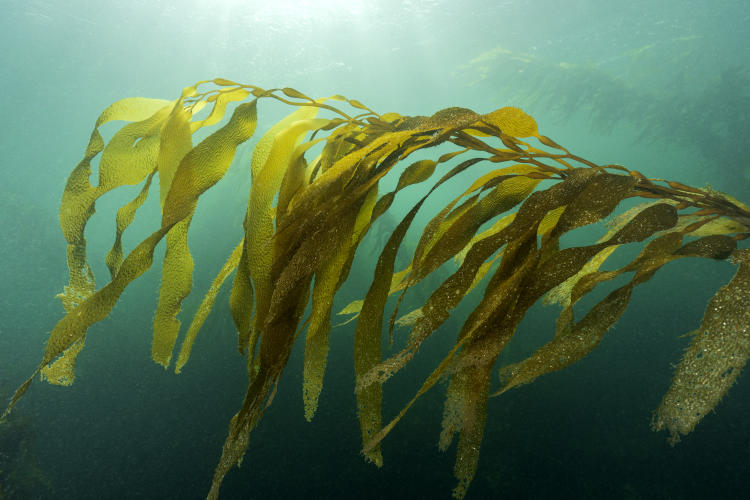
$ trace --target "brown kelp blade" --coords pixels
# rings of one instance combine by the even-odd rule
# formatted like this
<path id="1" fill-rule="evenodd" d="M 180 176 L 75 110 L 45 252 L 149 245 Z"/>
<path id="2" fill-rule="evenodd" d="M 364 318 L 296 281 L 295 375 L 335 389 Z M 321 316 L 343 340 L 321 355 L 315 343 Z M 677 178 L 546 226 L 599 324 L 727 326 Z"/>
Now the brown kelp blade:
<path id="1" fill-rule="evenodd" d="M 750 356 L 750 252 L 746 249 L 734 253 L 733 259 L 739 266 L 735 275 L 728 284 L 721 288 L 709 302 L 702 321 L 675 372 L 672 384 L 655 412 L 652 424 L 655 430 L 669 430 L 671 444 L 679 442 L 679 436 L 689 434 L 701 419 L 714 408 L 736 380 Z"/>

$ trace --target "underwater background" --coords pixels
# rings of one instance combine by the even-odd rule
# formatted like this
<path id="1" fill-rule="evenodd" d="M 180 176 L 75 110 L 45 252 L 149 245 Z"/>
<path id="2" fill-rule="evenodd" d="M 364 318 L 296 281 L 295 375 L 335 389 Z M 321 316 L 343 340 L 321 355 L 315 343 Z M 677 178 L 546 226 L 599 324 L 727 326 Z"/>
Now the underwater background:
<path id="1" fill-rule="evenodd" d="M 750 4 L 743 1 L 368 1 L 28 1 L 0 0 L 0 232 L 0 395 L 5 400 L 39 363 L 48 333 L 64 312 L 55 297 L 67 282 L 65 250 L 57 213 L 66 178 L 83 153 L 97 115 L 112 102 L 131 95 L 175 99 L 183 87 L 214 76 L 267 87 L 292 87 L 314 97 L 340 93 L 380 111 L 427 115 L 452 105 L 484 113 L 506 105 L 519 106 L 536 118 L 542 133 L 596 163 L 619 163 L 648 174 L 724 191 L 750 202 L 750 67 Z M 696 260 L 674 262 L 635 292 L 629 308 L 592 354 L 571 367 L 490 400 L 479 466 L 466 498 L 736 498 L 744 496 L 750 467 L 750 387 L 745 374 L 697 429 L 672 448 L 665 433 L 651 432 L 650 418 L 670 383 L 673 371 L 712 294 L 733 276 L 731 263 Z M 156 265 L 128 288 L 109 318 L 91 327 L 71 388 L 35 383 L 12 415 L 12 426 L 0 431 L 0 481 L 6 498 L 204 498 L 230 421 L 243 396 L 247 377 L 223 289 L 182 374 L 177 375 L 150 361 L 151 328 L 161 269 Z M 436 387 L 417 403 L 383 443 L 384 465 L 381 470 L 362 460 L 353 388 L 352 347 L 354 323 L 332 329 L 328 366 L 318 411 L 311 424 L 304 420 L 301 392 L 302 344 L 296 346 L 273 403 L 256 429 L 241 468 L 230 471 L 222 487 L 221 498 L 449 498 L 455 481 L 452 473 L 455 450 L 437 451 L 444 386 Z M 241 233 L 249 186 L 248 157 L 255 140 L 244 146 L 224 180 L 201 199 L 189 244 L 197 265 L 193 291 L 180 318 L 188 318 Z M 424 187 L 407 188 L 359 249 L 350 278 L 336 297 L 335 311 L 364 296 L 384 240 Z M 389 382 L 383 413 L 390 417 L 410 399 L 472 309 L 463 304 L 403 372 Z M 500 357 L 499 364 L 517 361 L 551 338 L 558 309 L 535 304 L 521 324 L 518 335 Z M 95 276 L 106 276 L 102 257 L 113 240 L 112 213 L 138 189 L 103 196 L 86 231 Z M 131 246 L 149 233 L 148 218 L 158 216 L 158 201 L 150 199 L 124 243 Z M 259 136 L 285 111 L 261 105 Z"/>

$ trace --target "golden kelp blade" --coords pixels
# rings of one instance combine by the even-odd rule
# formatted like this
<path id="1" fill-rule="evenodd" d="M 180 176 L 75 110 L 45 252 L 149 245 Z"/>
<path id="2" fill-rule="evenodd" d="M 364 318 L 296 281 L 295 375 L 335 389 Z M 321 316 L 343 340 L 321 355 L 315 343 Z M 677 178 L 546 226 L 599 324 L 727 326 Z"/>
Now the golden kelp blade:
<path id="1" fill-rule="evenodd" d="M 227 278 L 236 268 L 239 262 L 243 247 L 242 241 L 234 249 L 225 263 L 215 278 L 210 287 L 193 318 L 183 340 L 176 364 L 175 372 L 179 374 L 186 363 L 192 350 L 192 347 L 198 332 L 202 326 L 211 310 L 222 285 Z"/>
<path id="2" fill-rule="evenodd" d="M 487 123 L 496 126 L 504 134 L 512 137 L 521 138 L 537 135 L 537 125 L 534 119 L 518 108 L 512 107 L 504 107 L 483 116 L 482 120 Z"/>
<path id="3" fill-rule="evenodd" d="M 162 100 L 131 98 L 118 101 L 106 109 L 98 118 L 84 156 L 68 178 L 60 207 L 60 220 L 62 232 L 68 244 L 67 251 L 70 283 L 59 296 L 66 311 L 70 311 L 93 293 L 94 287 L 93 275 L 86 259 L 86 245 L 84 234 L 86 223 L 93 213 L 96 200 L 105 193 L 122 185 L 138 184 L 155 168 L 155 155 L 158 150 L 158 129 L 168 113 L 170 102 Z M 98 130 L 103 125 L 113 120 L 136 121 L 121 129 L 106 146 Z M 99 167 L 99 182 L 97 186 L 92 186 L 89 179 L 91 175 L 91 161 L 104 150 Z M 138 141 L 138 147 L 132 147 Z"/>
<path id="4" fill-rule="evenodd" d="M 254 131 L 256 120 L 255 101 L 240 106 L 238 110 L 243 109 L 249 118 L 244 124 L 241 119 L 235 122 L 233 129 L 227 130 L 226 126 L 219 130 L 226 132 L 220 136 L 216 136 L 214 142 L 204 141 L 193 150 L 191 134 L 204 124 L 214 123 L 223 117 L 227 101 L 235 99 L 235 94 L 226 100 L 216 99 L 211 115 L 203 122 L 189 123 L 191 112 L 179 105 L 185 99 L 193 94 L 193 89 L 186 89 L 171 114 L 163 129 L 159 161 L 160 189 L 164 224 L 170 205 L 170 200 L 181 200 L 176 195 L 184 189 L 196 191 L 195 200 L 203 192 L 222 178 L 232 160 L 237 145 L 251 136 Z M 152 348 L 152 359 L 166 368 L 169 364 L 180 327 L 180 322 L 177 318 L 182 302 L 192 289 L 193 260 L 188 249 L 188 233 L 195 201 L 191 207 L 182 207 L 189 211 L 171 226 L 167 234 L 166 250 L 162 270 L 162 279 L 154 322 L 154 332 Z M 202 153 L 193 153 L 201 147 Z M 240 93 L 243 99 L 248 93 Z M 234 140 L 240 140 L 232 147 Z M 216 156 L 200 157 L 207 154 Z"/>
<path id="5" fill-rule="evenodd" d="M 330 121 L 323 119 L 314 119 L 319 109 L 314 107 L 302 107 L 275 125 L 259 142 L 254 151 L 251 169 L 252 177 L 251 191 L 245 223 L 245 244 L 244 251 L 248 257 L 240 263 L 246 263 L 255 293 L 255 314 L 252 327 L 253 332 L 262 330 L 270 303 L 273 287 L 271 279 L 271 267 L 273 259 L 271 242 L 274 230 L 272 202 L 280 189 L 287 167 L 297 145 L 308 131 L 324 127 Z M 240 349 L 246 349 L 255 343 L 249 339 L 258 334 L 247 331 L 240 333 Z"/>
<path id="6" fill-rule="evenodd" d="M 115 240 L 111 249 L 105 257 L 105 261 L 110 272 L 110 277 L 114 278 L 123 260 L 122 237 L 124 232 L 134 220 L 136 212 L 143 204 L 147 197 L 155 171 L 151 172 L 138 195 L 132 200 L 118 210 L 116 217 Z"/>
<path id="7" fill-rule="evenodd" d="M 647 177 L 618 165 L 597 165 L 577 156 L 538 132 L 536 121 L 518 108 L 501 108 L 483 116 L 465 108 L 448 107 L 430 116 L 379 115 L 363 104 L 337 95 L 327 98 L 356 108 L 353 116 L 291 88 L 267 89 L 217 78 L 187 87 L 175 102 L 138 99 L 118 101 L 100 115 L 83 159 L 70 175 L 61 206 L 61 224 L 67 244 L 71 280 L 62 297 L 66 313 L 52 331 L 41 365 L 14 395 L 5 413 L 19 400 L 39 372 L 52 383 L 72 384 L 75 357 L 81 350 L 88 327 L 107 316 L 126 287 L 151 266 L 155 245 L 167 240 L 154 326 L 153 359 L 167 367 L 181 328 L 177 316 L 192 285 L 193 262 L 188 247 L 189 226 L 201 194 L 222 179 L 239 146 L 255 132 L 257 100 L 271 99 L 293 108 L 292 113 L 271 128 L 256 145 L 249 171 L 252 182 L 244 223 L 244 235 L 212 282 L 185 335 L 175 371 L 181 371 L 224 283 L 236 269 L 228 305 L 239 334 L 239 350 L 248 356 L 248 386 L 242 405 L 232 419 L 208 496 L 214 500 L 228 471 L 242 460 L 250 441 L 250 433 L 272 401 L 298 335 L 306 326 L 303 395 L 306 419 L 312 419 L 324 383 L 333 297 L 348 277 L 357 249 L 371 226 L 395 204 L 401 190 L 439 175 L 388 236 L 364 298 L 345 308 L 346 313 L 358 313 L 353 352 L 358 416 L 365 459 L 382 464 L 381 442 L 416 400 L 443 378 L 449 379 L 439 445 L 444 450 L 458 433 L 454 497 L 464 497 L 477 468 L 495 362 L 530 307 L 545 295 L 563 305 L 554 339 L 525 360 L 502 369 L 504 391 L 574 363 L 591 352 L 627 306 L 633 290 L 669 262 L 685 257 L 724 259 L 732 255 L 740 267 L 736 277 L 713 298 L 700 329 L 655 417 L 655 429 L 668 428 L 674 436 L 687 432 L 717 404 L 750 355 L 747 339 L 750 256 L 736 244 L 750 235 L 750 209 L 728 195 Z M 383 382 L 407 364 L 468 294 L 483 283 L 485 290 L 463 325 L 454 343 L 411 400 L 383 427 Z M 112 280 L 97 292 L 86 257 L 84 231 L 99 196 L 119 186 L 145 182 L 139 194 L 117 212 L 114 246 L 105 259 Z M 451 274 L 423 300 L 408 302 L 412 312 L 397 321 L 398 303 L 388 324 L 411 326 L 406 345 L 384 355 L 383 315 L 389 295 L 401 290 L 400 304 L 408 290 L 440 269 Z M 395 273 L 396 258 L 419 211 L 437 188 L 466 174 L 473 178 L 460 196 L 446 200 L 429 216 L 409 263 Z M 161 219 L 157 229 L 125 256 L 120 239 L 145 199 L 155 173 L 159 180 Z M 610 231 L 593 244 L 561 249 L 561 236 L 581 226 L 602 222 L 613 214 Z M 572 308 L 599 284 L 630 272 L 632 279 L 600 301 L 578 322 Z M 456 148 L 437 157 L 411 161 L 390 192 L 381 193 L 379 183 L 417 151 L 426 156 L 433 146 Z M 622 244 L 642 245 L 642 250 L 630 263 L 614 271 L 599 270 L 610 254 Z M 105 146 L 97 127 L 111 120 L 129 120 Z M 193 133 L 220 125 L 230 105 L 234 108 L 229 121 L 193 147 Z M 616 214 L 619 202 L 633 196 L 656 201 Z M 90 185 L 91 160 L 101 152 L 98 186 Z M 729 350 L 735 355 L 729 362 L 716 353 Z M 319 110 L 334 114 L 334 118 L 317 118 Z M 461 154 L 460 163 L 445 167 Z M 193 120 L 203 108 L 205 118 Z"/>
<path id="8" fill-rule="evenodd" d="M 120 186 L 136 184 L 149 176 L 140 195 L 121 209 L 122 217 L 118 211 L 117 235 L 113 249 L 106 260 L 110 271 L 121 264 L 122 259 L 119 243 L 122 232 L 129 223 L 126 219 L 143 203 L 155 166 L 159 142 L 158 131 L 170 108 L 169 101 L 138 98 L 130 98 L 115 102 L 103 112 L 97 121 L 83 160 L 75 168 L 67 182 L 60 209 L 61 227 L 68 243 L 67 251 L 70 282 L 57 297 L 61 299 L 66 312 L 71 310 L 94 292 L 94 278 L 86 257 L 85 227 L 94 210 L 96 200 L 105 193 Z M 75 361 L 86 340 L 82 337 L 53 364 L 42 368 L 42 377 L 51 383 L 59 385 L 71 385 L 74 379 Z M 105 146 L 97 128 L 113 120 L 137 121 L 124 127 Z M 91 172 L 91 162 L 102 151 L 102 156 L 99 165 L 99 185 L 92 186 L 89 179 Z"/>
<path id="9" fill-rule="evenodd" d="M 84 345 L 84 336 L 76 341 L 60 356 L 53 362 L 42 368 L 40 375 L 41 379 L 55 385 L 66 386 L 71 386 L 75 379 L 75 362 Z"/>
<path id="10" fill-rule="evenodd" d="M 159 296 L 153 322 L 152 359 L 167 369 L 180 328 L 180 322 L 177 318 L 182 302 L 192 288 L 193 261 L 188 248 L 187 236 L 193 211 L 173 226 L 166 235 L 166 248 L 162 271 L 162 278 Z M 191 112 L 180 105 L 181 101 L 172 110 L 162 130 L 161 137 L 162 146 L 160 152 L 158 164 L 160 195 L 160 205 L 163 211 L 173 182 L 181 163 L 192 149 Z"/>

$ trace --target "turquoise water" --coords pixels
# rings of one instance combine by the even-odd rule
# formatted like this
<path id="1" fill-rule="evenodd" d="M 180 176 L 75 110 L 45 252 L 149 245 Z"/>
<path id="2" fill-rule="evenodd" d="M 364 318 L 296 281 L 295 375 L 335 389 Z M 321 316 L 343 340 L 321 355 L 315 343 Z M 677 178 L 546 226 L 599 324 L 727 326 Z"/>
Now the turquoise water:
<path id="1" fill-rule="evenodd" d="M 329 0 L 313 2 L 24 1 L 0 0 L 0 111 L 0 217 L 2 264 L 0 271 L 0 391 L 4 398 L 32 372 L 41 358 L 46 337 L 63 312 L 55 296 L 67 282 L 65 247 L 56 214 L 67 175 L 82 156 L 97 115 L 111 102 L 130 95 L 175 99 L 184 86 L 218 76 L 267 88 L 291 86 L 314 97 L 342 93 L 382 112 L 427 115 L 451 105 L 487 112 L 508 104 L 521 106 L 538 120 L 542 133 L 594 162 L 623 164 L 649 175 L 727 191 L 746 202 L 750 199 L 750 153 L 746 152 L 750 109 L 750 7 L 746 2 L 472 1 L 369 2 Z M 731 498 L 743 495 L 750 462 L 750 389 L 744 375 L 712 414 L 674 448 L 648 426 L 689 338 L 680 337 L 698 326 L 707 300 L 734 272 L 726 262 L 678 262 L 638 289 L 627 312 L 592 355 L 573 367 L 491 400 L 478 472 L 466 498 Z M 151 325 L 159 278 L 158 266 L 130 286 L 109 318 L 93 326 L 78 364 L 76 384 L 65 389 L 36 382 L 16 409 L 41 475 L 9 498 L 202 498 L 207 492 L 229 421 L 244 395 L 246 376 L 223 292 L 182 375 L 175 375 L 150 361 Z M 408 413 L 384 443 L 385 466 L 379 470 L 361 459 L 351 363 L 352 328 L 333 329 L 325 386 L 315 420 L 304 422 L 301 397 L 302 348 L 297 345 L 274 402 L 255 431 L 242 467 L 230 472 L 221 491 L 224 498 L 449 498 L 455 449 L 437 451 L 444 388 L 435 388 Z M 248 186 L 246 148 L 230 171 L 228 182 L 207 194 L 194 224 L 191 250 L 196 260 L 195 290 L 205 290 L 240 234 Z M 459 329 L 466 311 L 459 310 L 400 376 L 387 384 L 386 415 L 392 415 L 409 399 Z M 102 257 L 111 244 L 113 213 L 134 191 L 104 196 L 87 228 L 88 249 L 101 285 L 107 273 Z M 556 310 L 538 307 L 520 325 L 526 341 L 511 345 L 499 362 L 514 361 L 553 335 Z M 364 294 L 378 253 L 358 253 L 353 278 L 335 299 L 341 307 Z M 150 199 L 128 242 L 136 243 L 158 211 L 158 202 Z M 406 192 L 393 211 L 394 220 L 417 195 Z M 192 311 L 200 301 L 200 291 L 187 299 L 184 310 Z M 269 106 L 265 125 L 282 115 Z"/>

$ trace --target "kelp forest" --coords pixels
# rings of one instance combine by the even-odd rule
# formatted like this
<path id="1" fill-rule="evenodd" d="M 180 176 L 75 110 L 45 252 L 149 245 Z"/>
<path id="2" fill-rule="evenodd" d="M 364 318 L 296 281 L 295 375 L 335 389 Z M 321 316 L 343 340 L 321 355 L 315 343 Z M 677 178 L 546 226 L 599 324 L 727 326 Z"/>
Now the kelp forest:
<path id="1" fill-rule="evenodd" d="M 152 360 L 179 373 L 188 361 L 201 328 L 225 286 L 237 339 L 236 348 L 247 361 L 247 392 L 231 422 L 206 497 L 217 499 L 223 479 L 252 447 L 251 433 L 271 404 L 297 338 L 304 343 L 303 398 L 305 419 L 314 418 L 326 375 L 329 340 L 337 312 L 354 323 L 353 381 L 364 459 L 382 465 L 381 443 L 420 397 L 438 384 L 445 393 L 439 448 L 444 451 L 457 439 L 454 498 L 464 498 L 477 469 L 489 399 L 576 363 L 593 351 L 627 308 L 633 291 L 678 258 L 725 259 L 736 265 L 736 275 L 712 297 L 651 423 L 655 431 L 667 430 L 672 444 L 691 431 L 730 389 L 750 355 L 750 251 L 741 244 L 750 234 L 750 207 L 728 194 L 647 175 L 649 166 L 599 165 L 579 156 L 539 132 L 536 121 L 519 108 L 503 107 L 485 114 L 451 106 L 428 116 L 406 116 L 393 112 L 379 114 L 361 102 L 338 95 L 313 99 L 292 88 L 267 89 L 217 78 L 185 88 L 175 101 L 130 97 L 111 104 L 98 118 L 83 157 L 67 179 L 60 207 L 60 225 L 67 244 L 69 283 L 59 295 L 65 314 L 51 331 L 40 365 L 16 391 L 3 415 L 4 420 L 37 377 L 54 385 L 73 384 L 77 356 L 85 356 L 86 330 L 109 315 L 127 287 L 153 265 L 156 246 L 165 241 L 160 284 L 154 310 Z M 242 234 L 213 281 L 187 326 L 176 319 L 193 287 L 193 262 L 187 240 L 201 195 L 221 181 L 241 146 L 253 137 L 264 100 L 280 103 L 290 112 L 256 140 L 247 172 L 251 180 Z M 474 289 L 472 309 L 449 347 L 402 410 L 390 416 L 382 412 L 384 384 L 406 366 Z M 362 285 L 361 299 L 333 312 L 334 295 L 347 282 L 359 244 L 405 189 L 417 185 L 419 196 L 384 236 L 372 278 Z M 141 185 L 140 191 L 114 214 L 114 242 L 104 257 L 110 277 L 97 287 L 87 253 L 86 226 L 100 197 L 119 187 Z M 540 301 L 560 307 L 553 338 L 520 362 L 499 366 L 498 359 L 532 305 Z M 153 221 L 153 232 L 130 250 L 122 238 L 153 189 L 158 189 L 161 221 Z M 435 205 L 442 207 L 430 213 L 414 246 L 404 240 L 421 209 Z M 571 247 L 562 237 L 586 225 L 600 233 L 586 244 Z M 447 198 L 439 188 L 458 179 L 470 179 L 461 195 Z M 403 296 L 419 284 L 430 286 L 417 308 Z M 613 289 L 582 313 L 575 305 L 614 283 Z M 638 248 L 624 265 L 610 266 L 619 248 Z M 125 122 L 107 142 L 98 129 L 113 121 Z M 381 187 L 392 178 L 393 190 Z M 409 260 L 396 258 L 408 250 Z"/>
<path id="2" fill-rule="evenodd" d="M 635 49 L 611 55 L 606 60 L 569 62 L 538 54 L 513 51 L 501 46 L 485 51 L 461 67 L 458 74 L 470 76 L 474 87 L 489 95 L 519 103 L 561 120 L 568 120 L 577 114 L 581 115 L 591 128 L 599 133 L 610 133 L 618 127 L 630 126 L 638 144 L 658 142 L 677 146 L 691 153 L 694 161 L 713 176 L 730 173 L 732 177 L 750 184 L 750 159 L 742 146 L 750 130 L 750 71 L 736 61 L 722 65 L 721 55 L 703 50 L 704 36 L 684 36 L 644 45 Z"/>

